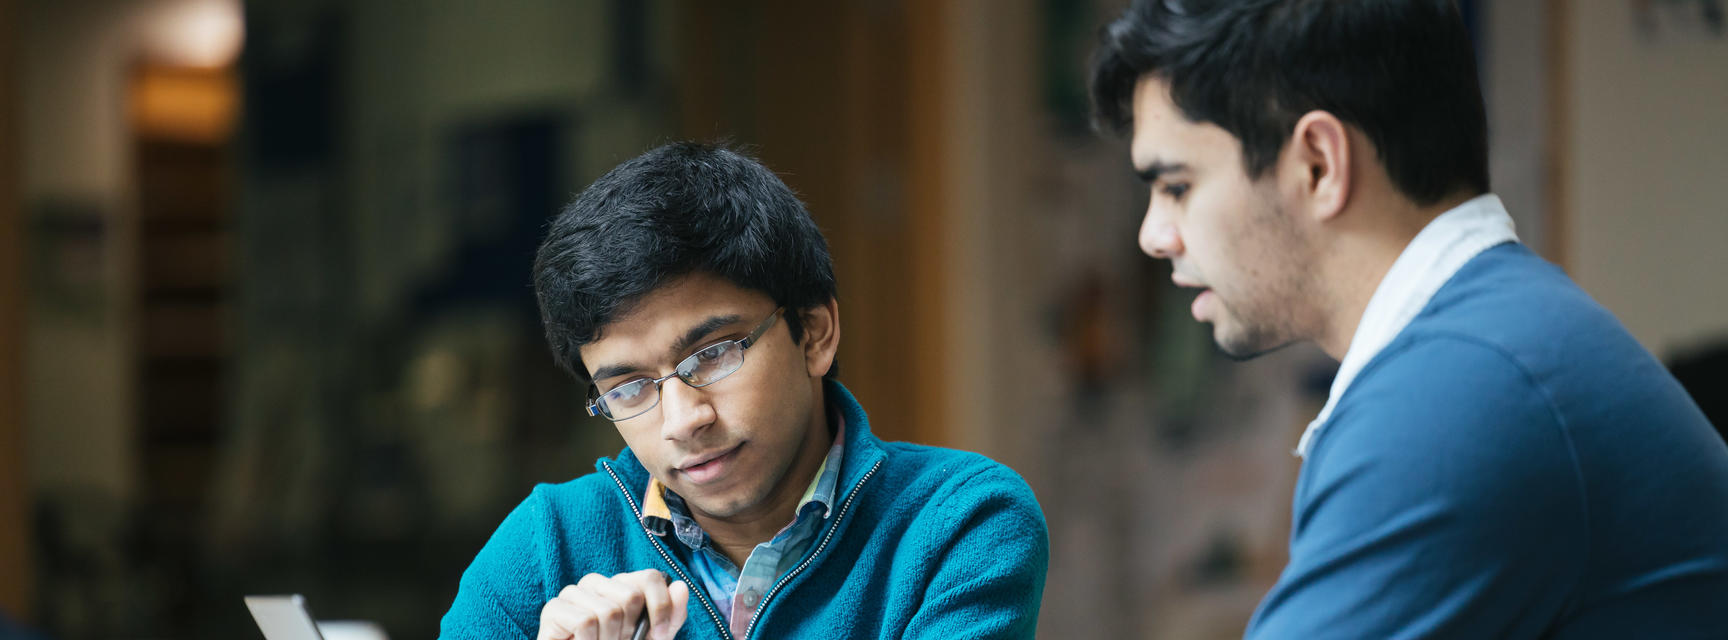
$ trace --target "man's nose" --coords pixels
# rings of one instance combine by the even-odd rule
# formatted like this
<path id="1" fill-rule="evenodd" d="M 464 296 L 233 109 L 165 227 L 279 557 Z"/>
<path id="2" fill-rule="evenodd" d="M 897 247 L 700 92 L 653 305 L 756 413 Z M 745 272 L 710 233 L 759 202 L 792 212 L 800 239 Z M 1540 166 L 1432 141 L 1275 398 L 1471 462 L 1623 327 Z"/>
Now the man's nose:
<path id="1" fill-rule="evenodd" d="M 663 382 L 660 391 L 661 396 L 662 436 L 668 440 L 689 440 L 715 421 L 716 413 L 706 393 L 702 389 L 691 387 L 681 379 L 674 377 Z"/>
<path id="2" fill-rule="evenodd" d="M 1155 205 L 1149 207 L 1141 227 L 1138 238 L 1140 248 L 1146 255 L 1160 259 L 1171 259 L 1182 254 L 1183 247 L 1179 232 L 1168 216 L 1158 211 Z"/>

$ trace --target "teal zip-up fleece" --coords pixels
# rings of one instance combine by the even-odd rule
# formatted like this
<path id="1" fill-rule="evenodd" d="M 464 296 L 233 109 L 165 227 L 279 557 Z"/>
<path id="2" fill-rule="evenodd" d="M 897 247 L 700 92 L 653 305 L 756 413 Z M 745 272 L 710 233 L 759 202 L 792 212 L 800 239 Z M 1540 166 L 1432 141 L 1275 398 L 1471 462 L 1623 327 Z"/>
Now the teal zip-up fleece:
<path id="1" fill-rule="evenodd" d="M 1014 471 L 979 454 L 876 439 L 861 406 L 842 385 L 827 382 L 827 399 L 841 411 L 847 424 L 837 516 L 829 521 L 804 559 L 774 583 L 747 632 L 748 638 L 929 638 L 1033 638 L 1048 562 L 1048 528 L 1031 489 Z M 733 638 L 712 602 L 698 588 L 682 551 L 644 530 L 639 517 L 648 473 L 627 448 L 616 457 L 597 461 L 596 472 L 559 485 L 541 484 L 503 522 L 461 578 L 458 594 L 442 622 L 441 638 L 531 638 L 537 633 L 540 609 L 562 589 L 590 573 L 609 575 L 652 568 L 693 585 L 687 621 L 677 638 Z"/>

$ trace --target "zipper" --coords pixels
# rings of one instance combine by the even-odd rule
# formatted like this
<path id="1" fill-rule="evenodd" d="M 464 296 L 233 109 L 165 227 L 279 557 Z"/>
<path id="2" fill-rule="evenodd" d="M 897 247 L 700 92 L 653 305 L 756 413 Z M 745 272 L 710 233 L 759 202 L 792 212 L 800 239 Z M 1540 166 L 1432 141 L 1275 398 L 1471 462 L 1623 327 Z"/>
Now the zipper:
<path id="1" fill-rule="evenodd" d="M 665 549 L 659 539 L 642 524 L 640 509 L 634 499 L 610 464 L 602 462 L 602 464 L 623 494 L 632 511 L 641 530 L 663 559 L 689 587 L 692 596 L 696 597 L 710 616 L 723 638 L 733 640 L 730 632 L 722 622 L 723 618 L 717 612 L 700 584 L 692 580 Z"/>
<path id="2" fill-rule="evenodd" d="M 861 489 L 880 467 L 882 461 L 878 460 L 854 487 L 850 494 L 844 502 L 840 511 L 828 528 L 819 544 L 801 563 L 780 579 L 762 600 L 746 629 L 743 638 L 750 639 L 757 624 L 766 612 L 771 601 L 785 586 L 790 581 L 801 573 L 821 554 L 841 525 L 853 501 L 861 493 Z"/>

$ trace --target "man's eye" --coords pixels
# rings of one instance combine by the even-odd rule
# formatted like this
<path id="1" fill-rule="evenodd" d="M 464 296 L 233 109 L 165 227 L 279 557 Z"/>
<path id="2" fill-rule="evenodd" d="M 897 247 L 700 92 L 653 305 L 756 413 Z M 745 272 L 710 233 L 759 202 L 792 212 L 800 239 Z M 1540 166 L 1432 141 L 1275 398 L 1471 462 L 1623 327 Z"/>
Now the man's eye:
<path id="1" fill-rule="evenodd" d="M 700 351 L 696 355 L 699 362 L 710 362 L 718 359 L 725 349 L 723 345 L 716 345 Z"/>
<path id="2" fill-rule="evenodd" d="M 1182 183 L 1173 183 L 1162 186 L 1162 192 L 1166 195 L 1174 200 L 1180 201 L 1189 189 L 1189 185 Z"/>

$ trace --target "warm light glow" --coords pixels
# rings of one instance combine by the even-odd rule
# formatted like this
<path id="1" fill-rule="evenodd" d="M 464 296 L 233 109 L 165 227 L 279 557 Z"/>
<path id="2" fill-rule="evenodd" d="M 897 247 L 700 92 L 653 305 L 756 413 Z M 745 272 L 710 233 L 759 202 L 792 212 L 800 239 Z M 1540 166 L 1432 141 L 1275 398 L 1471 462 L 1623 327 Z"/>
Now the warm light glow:
<path id="1" fill-rule="evenodd" d="M 152 61 L 169 64 L 213 68 L 229 65 L 237 59 L 244 40 L 243 14 L 239 0 L 186 0 L 165 7 L 151 19 L 145 34 L 145 48 Z"/>
<path id="2" fill-rule="evenodd" d="M 231 134 L 238 112 L 238 82 L 231 71 L 196 67 L 145 66 L 134 74 L 130 99 L 131 116 L 135 130 L 144 136 L 216 144 L 226 141 Z"/>

